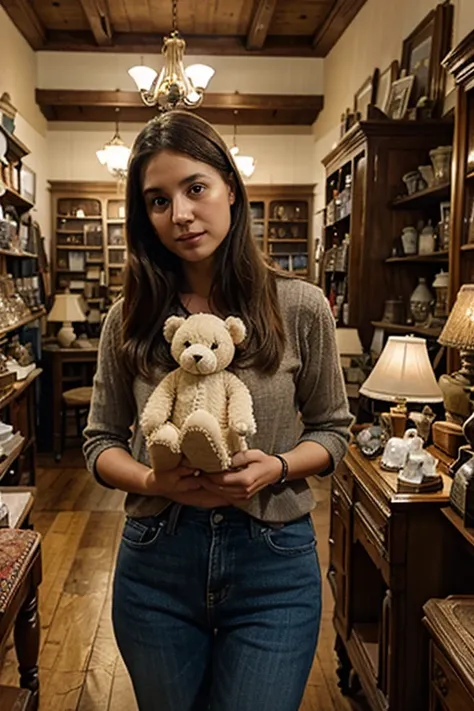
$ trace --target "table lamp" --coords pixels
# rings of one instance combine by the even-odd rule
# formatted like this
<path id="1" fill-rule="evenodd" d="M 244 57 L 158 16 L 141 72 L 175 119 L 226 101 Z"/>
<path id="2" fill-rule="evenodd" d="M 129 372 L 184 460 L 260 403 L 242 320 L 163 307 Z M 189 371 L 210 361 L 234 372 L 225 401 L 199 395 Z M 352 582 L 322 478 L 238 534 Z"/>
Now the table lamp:
<path id="1" fill-rule="evenodd" d="M 407 415 L 406 402 L 432 403 L 441 402 L 443 398 L 430 362 L 426 346 L 426 339 L 409 336 L 391 336 L 388 340 L 381 354 L 369 376 L 360 389 L 360 393 L 370 398 L 398 403 L 390 411 L 390 423 L 393 437 L 403 437 L 406 425 Z"/>
<path id="2" fill-rule="evenodd" d="M 441 345 L 460 350 L 461 366 L 460 370 L 454 373 L 442 375 L 438 382 L 443 393 L 444 404 L 448 419 L 461 425 L 471 413 L 472 407 L 470 399 L 470 395 L 474 385 L 474 284 L 464 284 L 459 291 L 456 300 L 438 340 Z"/>
<path id="3" fill-rule="evenodd" d="M 48 322 L 59 322 L 63 324 L 57 335 L 57 339 L 60 345 L 65 348 L 69 347 L 76 338 L 72 324 L 74 322 L 85 321 L 86 317 L 80 305 L 79 296 L 66 291 L 67 292 L 55 295 L 53 306 L 47 317 Z"/>

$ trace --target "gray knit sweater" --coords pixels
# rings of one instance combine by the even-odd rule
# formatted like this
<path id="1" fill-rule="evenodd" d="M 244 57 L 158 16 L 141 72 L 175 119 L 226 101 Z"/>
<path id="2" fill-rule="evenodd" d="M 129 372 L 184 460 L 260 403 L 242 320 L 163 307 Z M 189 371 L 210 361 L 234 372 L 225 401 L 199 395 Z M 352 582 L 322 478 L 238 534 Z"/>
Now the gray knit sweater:
<path id="1" fill-rule="evenodd" d="M 322 291 L 317 287 L 300 280 L 278 279 L 278 294 L 286 332 L 286 346 L 280 367 L 274 375 L 264 375 L 251 368 L 236 369 L 237 376 L 247 384 L 253 398 L 257 432 L 248 445 L 271 454 L 289 451 L 302 441 L 314 441 L 325 447 L 331 455 L 335 467 L 345 453 L 352 419 L 348 407 L 335 341 L 334 321 Z M 95 465 L 98 457 L 106 448 L 119 447 L 131 453 L 134 458 L 145 464 L 149 463 L 144 437 L 138 423 L 147 400 L 156 385 L 166 374 L 162 368 L 155 369 L 153 382 L 147 382 L 140 377 L 129 378 L 120 364 L 122 305 L 121 299 L 109 311 L 102 331 L 90 413 L 85 433 L 84 452 L 88 468 L 97 476 Z M 306 480 L 291 481 L 281 492 L 273 493 L 270 488 L 264 489 L 247 502 L 239 506 L 258 519 L 270 522 L 282 522 L 295 519 L 312 510 L 315 504 Z M 156 515 L 171 502 L 166 498 L 127 494 L 125 508 L 131 517 Z"/>

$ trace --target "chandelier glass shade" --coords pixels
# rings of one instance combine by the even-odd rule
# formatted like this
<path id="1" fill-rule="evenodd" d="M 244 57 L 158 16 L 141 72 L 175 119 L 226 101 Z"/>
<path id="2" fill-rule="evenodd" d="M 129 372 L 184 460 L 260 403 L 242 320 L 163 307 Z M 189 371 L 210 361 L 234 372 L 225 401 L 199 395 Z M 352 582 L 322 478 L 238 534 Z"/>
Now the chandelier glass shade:
<path id="1" fill-rule="evenodd" d="M 156 106 L 163 111 L 171 110 L 177 108 L 196 108 L 202 103 L 204 92 L 215 72 L 213 68 L 203 64 L 195 64 L 184 68 L 184 56 L 186 43 L 177 30 L 173 30 L 170 35 L 164 38 L 162 50 L 164 57 L 164 66 L 159 75 L 153 69 L 142 64 L 133 67 L 127 71 L 135 82 L 144 103 L 148 106 Z"/>
<path id="2" fill-rule="evenodd" d="M 235 163 L 238 169 L 242 176 L 246 178 L 250 178 L 253 174 L 255 170 L 256 164 L 254 158 L 251 156 L 240 155 L 238 146 L 234 144 L 230 150 L 233 157 Z"/>
<path id="3" fill-rule="evenodd" d="M 104 145 L 103 149 L 97 151 L 96 155 L 100 163 L 106 167 L 113 177 L 119 180 L 125 180 L 131 149 L 124 143 L 120 136 L 119 132 L 118 121 L 117 121 L 114 135 L 110 141 Z"/>

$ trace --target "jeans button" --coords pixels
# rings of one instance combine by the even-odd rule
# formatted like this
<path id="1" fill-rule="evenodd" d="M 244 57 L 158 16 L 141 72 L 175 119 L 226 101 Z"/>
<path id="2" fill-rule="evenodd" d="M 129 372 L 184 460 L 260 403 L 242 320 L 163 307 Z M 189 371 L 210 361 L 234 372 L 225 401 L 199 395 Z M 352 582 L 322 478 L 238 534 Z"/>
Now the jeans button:
<path id="1" fill-rule="evenodd" d="M 214 513 L 213 515 L 213 519 L 212 519 L 214 524 L 218 524 L 222 522 L 224 519 L 223 515 L 219 513 Z"/>

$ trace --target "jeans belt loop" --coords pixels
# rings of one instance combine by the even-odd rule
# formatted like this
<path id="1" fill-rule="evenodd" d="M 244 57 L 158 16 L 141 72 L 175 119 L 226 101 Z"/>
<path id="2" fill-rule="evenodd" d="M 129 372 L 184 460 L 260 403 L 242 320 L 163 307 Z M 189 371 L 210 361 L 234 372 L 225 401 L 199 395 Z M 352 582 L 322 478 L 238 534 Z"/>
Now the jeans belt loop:
<path id="1" fill-rule="evenodd" d="M 165 530 L 166 534 L 171 535 L 175 535 L 180 512 L 181 514 L 182 504 L 177 503 L 173 503 L 170 508 L 170 510 Z"/>

